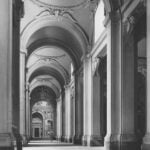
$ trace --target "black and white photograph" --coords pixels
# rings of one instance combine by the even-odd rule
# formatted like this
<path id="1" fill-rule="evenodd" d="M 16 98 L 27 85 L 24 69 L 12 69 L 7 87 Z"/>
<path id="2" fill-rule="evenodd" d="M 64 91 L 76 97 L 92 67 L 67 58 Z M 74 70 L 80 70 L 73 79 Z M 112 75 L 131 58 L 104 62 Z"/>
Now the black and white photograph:
<path id="1" fill-rule="evenodd" d="M 0 0 L 0 150 L 150 150 L 150 0 Z"/>

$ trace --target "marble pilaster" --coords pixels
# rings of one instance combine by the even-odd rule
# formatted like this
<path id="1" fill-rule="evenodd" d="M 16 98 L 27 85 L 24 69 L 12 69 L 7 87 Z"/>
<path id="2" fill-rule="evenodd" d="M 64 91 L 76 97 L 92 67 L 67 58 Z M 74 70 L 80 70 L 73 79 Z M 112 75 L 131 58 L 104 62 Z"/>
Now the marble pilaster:
<path id="1" fill-rule="evenodd" d="M 61 141 L 62 133 L 62 102 L 61 95 L 59 99 L 57 102 L 57 140 L 60 141 Z"/>
<path id="2" fill-rule="evenodd" d="M 0 22 L 0 34 L 1 32 L 0 41 L 0 71 L 0 103 L 0 149 L 3 150 L 13 150 L 15 145 L 15 147 L 16 147 L 20 141 L 19 128 L 19 79 L 18 81 L 19 75 L 19 41 L 17 37 L 15 40 L 15 37 L 19 36 L 18 32 L 19 28 L 19 26 L 13 28 L 13 23 L 14 19 L 12 14 L 13 10 L 13 2 L 9 0 L 3 0 L 1 1 L 0 10 L 1 10 L 0 17 L 1 21 Z M 15 23 L 18 25 L 19 21 Z"/>
<path id="3" fill-rule="evenodd" d="M 135 119 L 134 106 L 134 49 L 133 44 L 134 46 L 133 38 L 129 36 L 128 37 L 128 43 L 125 43 L 126 37 L 124 39 L 125 34 L 124 29 L 124 25 L 120 17 L 120 14 L 116 13 L 112 13 L 110 17 L 111 17 L 111 21 L 110 22 L 107 26 L 108 37 L 107 54 L 107 134 L 105 138 L 105 146 L 106 150 L 132 150 L 134 149 L 139 150 L 140 148 L 140 144 L 139 144 L 135 134 L 134 123 Z"/>
<path id="4" fill-rule="evenodd" d="M 93 133 L 92 129 L 93 115 L 92 117 L 93 107 L 93 98 L 92 94 L 93 90 L 93 86 L 92 69 L 92 60 L 90 56 L 89 57 L 85 57 L 84 60 L 83 65 L 84 63 L 83 70 L 83 74 L 84 80 L 82 81 L 84 81 L 83 85 L 84 89 L 83 104 L 83 132 L 82 143 L 83 145 L 87 145 L 89 146 L 91 145 L 92 131 Z"/>
<path id="5" fill-rule="evenodd" d="M 76 72 L 75 79 L 75 130 L 74 143 L 77 144 L 82 144 L 83 128 L 83 74 L 82 72 L 77 74 Z"/>
<path id="6" fill-rule="evenodd" d="M 22 137 L 23 141 L 23 144 L 26 144 L 26 140 L 25 125 L 25 107 L 26 109 L 25 104 L 25 96 L 26 98 L 25 93 L 26 95 L 25 91 L 26 87 L 25 86 L 25 60 L 26 54 L 22 52 L 20 52 L 20 133 Z"/>
<path id="7" fill-rule="evenodd" d="M 150 148 L 150 77 L 149 79 L 150 75 L 150 1 L 148 0 L 147 1 L 147 6 L 146 11 L 147 9 L 146 13 L 147 11 L 147 40 L 146 44 L 147 43 L 146 47 L 147 59 L 147 88 L 146 86 L 147 93 L 146 91 L 147 97 L 147 105 L 146 103 L 147 110 L 146 108 L 147 117 L 146 122 L 147 120 L 146 125 L 146 133 L 144 138 L 143 139 L 142 150 L 149 150 Z"/>
<path id="8" fill-rule="evenodd" d="M 68 142 L 72 142 L 71 131 L 71 91 L 69 83 L 68 85 L 65 85 L 65 141 Z"/>

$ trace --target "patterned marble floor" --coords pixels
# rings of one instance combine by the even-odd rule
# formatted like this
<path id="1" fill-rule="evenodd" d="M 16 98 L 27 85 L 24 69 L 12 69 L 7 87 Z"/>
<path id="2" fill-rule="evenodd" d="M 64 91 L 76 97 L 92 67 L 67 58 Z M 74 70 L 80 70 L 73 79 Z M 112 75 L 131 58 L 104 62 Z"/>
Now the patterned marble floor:
<path id="1" fill-rule="evenodd" d="M 96 147 L 80 146 L 74 146 L 74 145 L 70 143 L 71 144 L 66 143 L 62 143 L 55 141 L 43 140 L 41 141 L 30 141 L 27 147 L 24 147 L 23 150 L 104 150 L 104 148 L 102 147 Z"/>

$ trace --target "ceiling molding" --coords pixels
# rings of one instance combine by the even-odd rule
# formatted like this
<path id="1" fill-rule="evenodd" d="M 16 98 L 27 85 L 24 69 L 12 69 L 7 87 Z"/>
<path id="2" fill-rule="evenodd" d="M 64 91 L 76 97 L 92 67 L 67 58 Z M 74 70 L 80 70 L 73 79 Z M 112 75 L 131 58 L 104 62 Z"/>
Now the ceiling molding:
<path id="1" fill-rule="evenodd" d="M 49 66 L 41 66 L 37 68 L 30 73 L 31 74 L 27 76 L 27 82 L 31 83 L 32 80 L 37 77 L 41 75 L 49 75 L 57 79 L 57 80 L 60 84 L 62 88 L 63 87 L 67 81 L 66 80 L 59 70 L 58 71 L 55 67 L 53 68 Z"/>
<path id="2" fill-rule="evenodd" d="M 53 83 L 51 83 L 53 82 L 49 80 L 51 79 L 39 78 L 38 80 L 33 83 L 35 84 L 31 84 L 30 87 L 30 93 L 32 93 L 32 91 L 36 88 L 41 86 L 45 86 L 51 88 L 52 89 L 56 96 L 56 98 L 59 98 L 60 96 L 61 90 L 58 88 L 60 87 L 58 87 Z"/>
<path id="3" fill-rule="evenodd" d="M 51 28 L 55 28 L 59 29 L 63 32 L 66 32 L 67 30 L 67 34 L 70 34 L 72 38 L 73 38 L 77 41 L 81 48 L 80 48 L 83 54 L 84 54 L 86 49 L 87 49 L 87 45 L 89 45 L 88 37 L 87 36 L 85 32 L 80 26 L 69 19 L 65 17 L 59 16 L 57 17 L 49 15 L 49 16 L 40 17 L 40 18 L 32 20 L 23 30 L 21 33 L 21 48 L 22 50 L 27 51 L 28 43 L 29 42 L 31 37 L 40 30 L 45 28 L 47 27 Z M 56 37 L 54 37 L 52 38 L 56 39 Z M 49 38 L 47 37 L 46 37 L 44 38 Z"/>
<path id="4" fill-rule="evenodd" d="M 27 75 L 27 81 L 29 79 L 32 74 L 35 70 L 39 70 L 37 69 L 43 67 L 52 68 L 58 71 L 63 77 L 65 81 L 65 82 L 69 82 L 67 81 L 70 77 L 69 74 L 65 68 L 57 61 L 53 60 L 49 60 L 51 61 L 47 60 L 40 59 L 34 63 L 29 69 Z"/>
<path id="5" fill-rule="evenodd" d="M 68 5 L 60 5 L 52 4 L 52 1 L 50 5 L 50 3 L 43 2 L 40 0 L 29 0 L 39 7 L 43 7 L 48 8 L 59 10 L 67 10 L 68 11 L 69 10 L 80 9 L 87 6 L 90 2 L 90 0 L 83 0 L 79 3 L 71 5 L 66 6 Z"/>
<path id="6" fill-rule="evenodd" d="M 42 49 L 44 47 L 53 47 L 51 46 L 59 48 L 66 52 L 68 54 L 72 61 L 74 66 L 74 68 L 78 68 L 80 66 L 81 62 L 81 56 L 82 56 L 81 52 L 77 49 L 78 50 L 74 49 L 73 49 L 69 47 L 62 41 L 55 39 L 50 38 L 46 38 L 46 39 L 39 40 L 31 44 L 29 48 L 28 46 L 28 53 L 27 60 L 28 60 L 30 56 L 35 52 L 33 51 L 37 51 L 38 49 Z"/>

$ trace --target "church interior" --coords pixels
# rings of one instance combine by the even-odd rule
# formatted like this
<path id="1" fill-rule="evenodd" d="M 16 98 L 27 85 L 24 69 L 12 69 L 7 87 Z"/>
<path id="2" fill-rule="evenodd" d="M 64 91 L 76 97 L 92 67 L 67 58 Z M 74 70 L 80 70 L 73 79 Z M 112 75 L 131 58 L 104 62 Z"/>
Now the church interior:
<path id="1" fill-rule="evenodd" d="M 34 144 L 47 145 L 47 149 L 52 150 L 57 149 L 57 145 L 62 149 L 69 149 L 100 150 L 150 150 L 150 46 L 150 0 L 1 0 L 0 11 L 0 106 L 0 150 L 34 150 Z M 39 150 L 46 150 L 44 147 Z"/>

